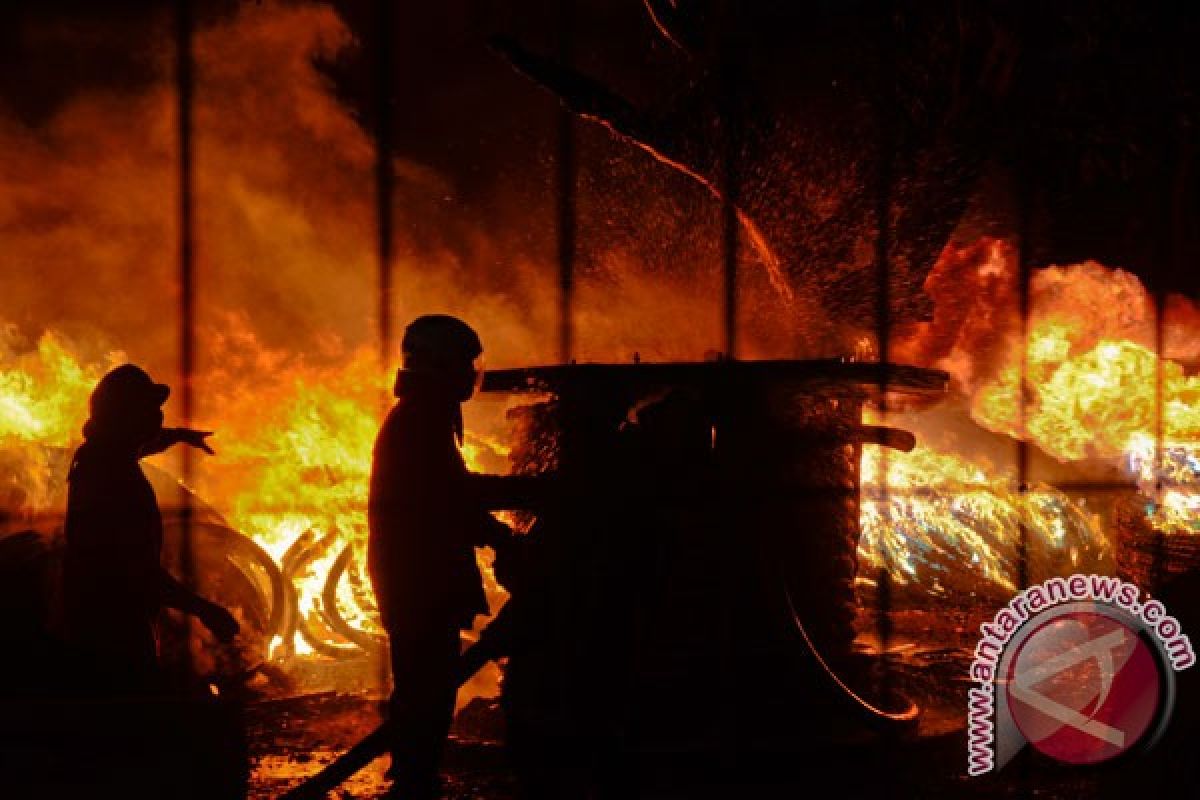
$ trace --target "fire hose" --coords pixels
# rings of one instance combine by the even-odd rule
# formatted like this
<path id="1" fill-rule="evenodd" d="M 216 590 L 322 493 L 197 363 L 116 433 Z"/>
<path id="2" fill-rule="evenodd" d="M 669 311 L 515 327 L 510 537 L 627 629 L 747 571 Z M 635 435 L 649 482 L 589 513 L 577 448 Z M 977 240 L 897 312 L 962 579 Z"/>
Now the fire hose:
<path id="1" fill-rule="evenodd" d="M 835 690 L 835 696 L 842 698 L 865 722 L 876 728 L 908 730 L 914 728 L 920 718 L 920 708 L 915 704 L 905 698 L 907 705 L 902 709 L 894 711 L 885 710 L 866 700 L 839 677 L 837 673 L 822 656 L 811 639 L 795 606 L 793 599 L 785 581 L 781 581 L 782 589 L 794 627 L 806 650 Z"/>
<path id="2" fill-rule="evenodd" d="M 809 635 L 785 581 L 781 580 L 780 584 L 792 623 L 803 645 L 803 651 L 810 656 L 832 691 L 854 715 L 872 729 L 887 732 L 914 730 L 920 716 L 917 704 L 905 699 L 902 709 L 886 709 L 867 700 L 842 679 L 821 654 Z M 318 773 L 282 796 L 282 800 L 314 800 L 327 794 L 384 752 L 390 736 L 390 723 L 385 721 Z M 339 555 L 328 575 L 322 595 L 323 610 L 331 624 L 341 635 L 362 647 L 382 647 L 384 641 L 352 627 L 340 614 L 336 601 L 337 586 L 351 559 L 351 550 L 347 546 Z M 861 426 L 853 432 L 856 441 L 910 450 L 916 441 L 911 433 L 881 426 Z M 464 654 L 464 668 L 460 676 L 460 685 L 466 682 L 490 655 L 479 642 Z"/>
<path id="3" fill-rule="evenodd" d="M 785 582 L 781 584 L 794 626 L 807 652 L 840 697 L 856 715 L 874 729 L 889 731 L 911 731 L 921 715 L 918 706 L 910 701 L 901 709 L 892 711 L 881 708 L 865 699 L 840 678 L 836 672 L 821 655 L 809 636 L 799 615 Z M 390 722 L 384 721 L 342 755 L 299 785 L 281 796 L 280 800 L 318 800 L 351 777 L 385 751 L 391 734 Z M 459 676 L 461 687 L 494 653 L 482 640 L 463 654 L 463 666 Z"/>
<path id="4" fill-rule="evenodd" d="M 921 713 L 917 705 L 905 699 L 906 706 L 902 709 L 894 711 L 885 710 L 866 700 L 846 683 L 822 656 L 809 635 L 796 606 L 785 578 L 780 574 L 777 578 L 787 605 L 787 609 L 796 631 L 805 649 L 834 690 L 834 696 L 840 698 L 865 722 L 872 727 L 893 730 L 897 728 L 904 730 L 915 728 Z M 916 443 L 915 436 L 910 432 L 885 426 L 869 425 L 860 425 L 851 432 L 851 438 L 860 443 L 867 443 L 885 446 L 905 452 L 911 451 Z"/>
<path id="5" fill-rule="evenodd" d="M 372 761 L 384 753 L 391 737 L 391 722 L 385 720 L 343 754 L 314 775 L 281 796 L 279 800 L 318 800 L 343 783 Z M 485 662 L 471 657 L 473 647 L 463 654 L 463 667 L 459 675 L 459 685 L 465 684 Z"/>

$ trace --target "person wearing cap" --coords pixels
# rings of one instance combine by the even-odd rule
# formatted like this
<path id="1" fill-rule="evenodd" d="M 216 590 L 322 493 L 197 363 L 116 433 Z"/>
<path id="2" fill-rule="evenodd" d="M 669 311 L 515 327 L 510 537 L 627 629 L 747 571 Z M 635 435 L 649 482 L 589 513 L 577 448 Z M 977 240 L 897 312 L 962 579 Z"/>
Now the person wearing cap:
<path id="1" fill-rule="evenodd" d="M 141 458 L 181 443 L 212 453 L 206 441 L 211 432 L 163 427 L 162 407 L 169 395 L 169 387 L 155 383 L 143 369 L 128 363 L 104 375 L 90 395 L 90 416 L 83 429 L 84 442 L 74 454 L 69 473 L 63 569 L 64 614 L 68 638 L 91 671 L 87 681 L 101 691 L 138 692 L 154 688 L 157 676 L 156 619 L 164 606 L 194 615 L 220 639 L 229 640 L 238 632 L 238 623 L 227 610 L 197 595 L 167 572 L 160 563 L 164 532 L 155 493 L 138 463 Z"/>
<path id="2" fill-rule="evenodd" d="M 476 615 L 488 613 L 474 547 L 497 544 L 512 532 L 486 511 L 475 487 L 485 476 L 469 473 L 460 450 L 463 434 L 461 404 L 472 396 L 482 375 L 477 362 L 483 350 L 479 337 L 464 321 L 443 314 L 419 317 L 408 326 L 402 340 L 403 368 L 398 371 L 394 391 L 396 402 L 386 418 L 375 444 L 370 485 L 368 566 L 383 624 L 389 635 L 393 686 L 389 712 L 394 797 L 429 798 L 438 796 L 438 767 L 453 715 L 460 674 L 460 630 L 470 627 Z"/>

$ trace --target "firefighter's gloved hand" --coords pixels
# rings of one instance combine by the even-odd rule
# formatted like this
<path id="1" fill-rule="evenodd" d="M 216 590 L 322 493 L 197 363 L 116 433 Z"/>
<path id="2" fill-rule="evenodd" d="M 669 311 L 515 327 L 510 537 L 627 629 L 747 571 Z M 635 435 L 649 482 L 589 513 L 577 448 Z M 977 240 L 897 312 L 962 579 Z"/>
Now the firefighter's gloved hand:
<path id="1" fill-rule="evenodd" d="M 179 442 L 204 451 L 210 455 L 216 455 L 211 447 L 207 442 L 207 438 L 213 434 L 213 431 L 204 431 L 185 428 L 180 428 L 175 430 Z"/>
<path id="2" fill-rule="evenodd" d="M 240 626 L 236 619 L 227 609 L 215 604 L 209 604 L 199 615 L 200 620 L 213 634 L 219 641 L 228 642 L 240 631 Z"/>
<path id="3" fill-rule="evenodd" d="M 162 428 L 151 440 L 145 443 L 140 452 L 139 457 L 143 457 L 163 452 L 177 444 L 185 444 L 202 450 L 211 455 L 215 454 L 206 440 L 214 432 L 197 430 L 186 428 Z"/>

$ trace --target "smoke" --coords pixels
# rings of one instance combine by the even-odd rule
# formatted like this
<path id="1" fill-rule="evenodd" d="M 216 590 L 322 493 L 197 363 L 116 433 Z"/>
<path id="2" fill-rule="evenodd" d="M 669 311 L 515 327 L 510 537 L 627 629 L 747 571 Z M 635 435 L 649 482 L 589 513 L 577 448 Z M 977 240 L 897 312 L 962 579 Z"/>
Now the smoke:
<path id="1" fill-rule="evenodd" d="M 359 346 L 375 342 L 379 308 L 374 144 L 317 64 L 335 61 L 358 46 L 349 28 L 329 5 L 244 4 L 234 15 L 205 23 L 195 34 L 194 150 L 197 340 L 199 373 L 218 371 L 231 356 L 219 336 L 231 314 L 245 320 L 262 346 L 334 362 Z M 178 345 L 178 135 L 173 43 L 164 23 L 142 59 L 151 78 L 122 86 L 88 86 L 66 96 L 58 108 L 33 122 L 12 113 L 0 115 L 0 234 L 3 277 L 0 318 L 16 324 L 31 343 L 47 329 L 118 348 L 168 381 L 176 376 Z M 604 163 L 598 169 L 624 171 L 632 178 L 627 195 L 599 194 L 586 169 L 581 176 L 580 271 L 574 306 L 579 358 L 697 358 L 720 345 L 719 218 L 657 192 L 641 156 Z M 395 162 L 394 329 L 421 312 L 460 313 L 482 331 L 490 365 L 525 364 L 557 358 L 558 291 L 553 219 L 536 217 L 517 202 L 486 219 L 467 219 L 447 208 L 454 192 L 449 180 L 427 165 L 398 158 Z"/>

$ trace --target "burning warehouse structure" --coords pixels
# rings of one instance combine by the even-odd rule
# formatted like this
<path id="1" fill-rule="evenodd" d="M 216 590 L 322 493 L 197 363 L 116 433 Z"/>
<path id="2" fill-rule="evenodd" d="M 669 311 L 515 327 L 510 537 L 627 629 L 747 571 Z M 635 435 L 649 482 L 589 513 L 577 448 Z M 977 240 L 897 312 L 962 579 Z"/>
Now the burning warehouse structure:
<path id="1" fill-rule="evenodd" d="M 0 609 L 6 646 L 0 783 L 16 795 L 315 796 L 342 780 L 353 797 L 384 793 L 383 730 L 377 704 L 389 686 L 388 641 L 368 569 L 368 480 L 406 321 L 431 311 L 458 314 L 482 333 L 489 367 L 466 412 L 459 450 L 471 471 L 520 477 L 528 500 L 492 505 L 519 536 L 476 553 L 489 611 L 462 635 L 468 663 L 443 776 L 449 796 L 776 796 L 840 782 L 843 794 L 1117 796 L 1195 778 L 1181 745 L 1196 729 L 1200 692 L 1188 671 L 1162 675 L 1154 710 L 1163 734 L 1132 736 L 1140 751 L 1091 770 L 1064 770 L 1015 700 L 1013 725 L 1032 746 L 991 776 L 967 779 L 969 671 L 983 624 L 1024 589 L 1070 574 L 1117 575 L 1165 605 L 1185 630 L 1196 624 L 1200 533 L 1200 313 L 1196 306 L 1196 13 L 1167 4 L 817 3 L 686 1 L 474 3 L 130 1 L 101 7 L 67 1 L 6 6 L 0 102 Z M 213 431 L 214 457 L 168 451 L 142 463 L 162 513 L 163 564 L 177 579 L 231 610 L 241 630 L 231 643 L 171 612 L 158 624 L 158 661 L 177 689 L 148 703 L 84 702 L 61 620 L 66 480 L 99 378 L 130 360 L 173 385 L 166 418 Z M 1096 661 L 1068 674 L 1070 712 L 1117 725 L 1107 701 L 1127 688 Z"/>

